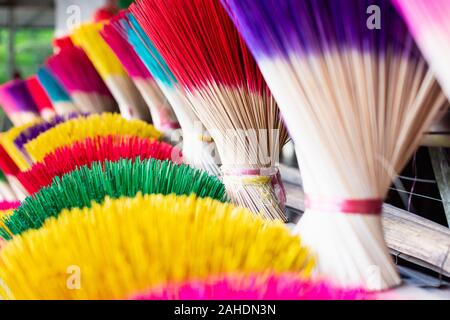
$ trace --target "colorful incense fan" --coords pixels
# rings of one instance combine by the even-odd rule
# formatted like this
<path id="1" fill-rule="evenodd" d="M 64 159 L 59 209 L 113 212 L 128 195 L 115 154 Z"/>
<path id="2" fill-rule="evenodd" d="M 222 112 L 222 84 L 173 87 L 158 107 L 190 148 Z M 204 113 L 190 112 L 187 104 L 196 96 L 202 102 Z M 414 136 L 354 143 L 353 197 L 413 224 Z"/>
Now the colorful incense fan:
<path id="1" fill-rule="evenodd" d="M 218 276 L 209 278 L 202 280 L 196 280 L 179 283 L 171 283 L 162 285 L 132 297 L 133 300 L 223 300 L 227 301 L 244 300 L 351 300 L 373 299 L 374 297 L 361 290 L 345 290 L 334 287 L 330 285 L 325 281 L 316 282 L 306 279 L 302 279 L 296 274 L 285 273 L 279 274 L 263 274 L 244 275 L 240 274 Z M 247 307 L 252 311 L 252 306 Z"/>
<path id="2" fill-rule="evenodd" d="M 18 151 L 20 151 L 29 164 L 31 165 L 32 162 L 27 153 L 24 147 L 27 143 L 34 140 L 40 135 L 53 128 L 69 120 L 79 118 L 77 117 L 88 116 L 86 115 L 77 113 L 74 113 L 61 116 L 54 116 L 47 121 L 40 121 L 31 126 L 30 126 L 23 130 L 21 132 L 14 140 L 14 144 Z"/>
<path id="3" fill-rule="evenodd" d="M 63 209 L 90 207 L 93 202 L 101 203 L 106 196 L 117 198 L 125 196 L 132 197 L 140 192 L 144 194 L 167 194 L 186 195 L 195 194 L 202 198 L 208 197 L 222 201 L 227 200 L 223 184 L 214 176 L 210 176 L 205 172 L 193 169 L 184 165 L 178 165 L 171 162 L 152 159 L 143 160 L 137 158 L 131 160 L 125 159 L 114 162 L 109 161 L 98 163 L 93 163 L 88 166 L 84 166 L 60 178 L 56 177 L 50 187 L 44 188 L 32 196 L 23 201 L 21 207 L 16 210 L 12 216 L 5 220 L 6 229 L 0 229 L 0 235 L 7 239 L 9 234 L 19 235 L 28 230 L 40 228 L 48 218 L 58 216 Z"/>
<path id="4" fill-rule="evenodd" d="M 131 136 L 136 136 L 157 139 L 158 141 L 161 137 L 161 133 L 152 126 L 140 120 L 127 120 L 117 114 L 104 113 L 100 115 L 92 115 L 71 120 L 63 123 L 47 131 L 25 145 L 25 149 L 34 162 L 39 162 L 43 160 L 46 155 L 61 147 L 72 144 L 74 142 L 90 137 L 114 135 Z"/>
<path id="5" fill-rule="evenodd" d="M 281 222 L 269 222 L 256 217 L 250 211 L 209 199 L 198 199 L 194 196 L 186 197 L 155 195 L 145 196 L 137 195 L 134 199 L 124 198 L 115 200 L 107 199 L 104 204 L 93 204 L 91 209 L 77 209 L 62 212 L 57 219 L 50 219 L 41 229 L 28 232 L 8 243 L 0 253 L 0 260 L 6 262 L 0 265 L 0 277 L 5 285 L 0 287 L 0 297 L 8 299 L 125 299 L 150 288 L 168 283 L 188 281 L 192 279 L 204 279 L 224 274 L 240 273 L 247 274 L 269 272 L 276 273 L 291 272 L 305 278 L 311 271 L 313 261 L 297 236 L 293 236 Z M 31 273 L 28 266 L 34 266 Z"/>
<path id="6" fill-rule="evenodd" d="M 134 159 L 138 157 L 142 159 L 147 159 L 170 160 L 180 164 L 182 160 L 182 156 L 179 150 L 166 143 L 157 141 L 153 139 L 143 138 L 135 136 L 119 136 L 111 135 L 109 136 L 88 138 L 57 149 L 45 157 L 41 162 L 34 164 L 30 170 L 18 174 L 17 178 L 31 195 L 37 192 L 41 189 L 50 185 L 55 177 L 61 177 L 84 165 L 89 165 L 94 162 L 113 161 L 117 161 L 123 159 Z"/>

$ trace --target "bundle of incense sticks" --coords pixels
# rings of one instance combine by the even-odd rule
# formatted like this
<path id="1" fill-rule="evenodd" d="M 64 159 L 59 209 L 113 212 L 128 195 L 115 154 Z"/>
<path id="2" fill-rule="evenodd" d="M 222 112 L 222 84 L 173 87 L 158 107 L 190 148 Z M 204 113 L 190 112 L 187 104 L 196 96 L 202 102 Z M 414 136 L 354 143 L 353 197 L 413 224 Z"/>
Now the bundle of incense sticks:
<path id="1" fill-rule="evenodd" d="M 157 141 L 151 139 L 134 136 L 128 136 L 111 135 L 103 137 L 89 137 L 83 140 L 74 142 L 73 144 L 59 148 L 46 156 L 41 162 L 34 164 L 30 170 L 18 174 L 17 178 L 31 195 L 37 192 L 41 189 L 50 185 L 55 177 L 60 177 L 75 170 L 76 168 L 96 162 L 113 161 L 117 161 L 121 159 L 134 159 L 138 157 L 142 159 L 149 159 L 170 160 L 175 158 L 178 161 L 182 158 L 176 148 L 166 143 Z"/>
<path id="2" fill-rule="evenodd" d="M 44 67 L 41 67 L 37 73 L 37 77 L 40 83 L 50 99 L 52 103 L 54 109 L 58 115 L 63 115 L 73 113 L 79 111 L 68 94 L 55 77 L 51 73 L 51 72 Z"/>
<path id="3" fill-rule="evenodd" d="M 42 118 L 47 120 L 51 118 L 56 115 L 55 111 L 51 102 L 47 94 L 41 85 L 36 75 L 29 77 L 25 82 L 28 90 L 33 99 L 38 110 Z"/>
<path id="4" fill-rule="evenodd" d="M 145 0 L 136 2 L 130 9 L 179 81 L 184 90 L 192 108 L 210 132 L 217 146 L 223 165 L 222 169 L 223 179 L 230 197 L 234 202 L 247 207 L 252 211 L 267 218 L 286 220 L 284 209 L 285 196 L 278 169 L 276 165 L 281 148 L 287 140 L 287 134 L 281 120 L 277 106 L 254 60 L 241 37 L 218 0 L 199 0 L 175 1 Z"/>
<path id="5" fill-rule="evenodd" d="M 103 79 L 118 103 L 122 116 L 128 119 L 135 118 L 143 120 L 150 120 L 150 114 L 149 109 L 142 96 L 114 53 L 101 36 L 100 33 L 103 27 L 103 23 L 91 23 L 81 25 L 75 30 L 71 36 L 72 41 L 77 45 L 83 48 Z"/>
<path id="6" fill-rule="evenodd" d="M 127 40 L 127 35 L 119 31 L 112 23 L 104 24 L 101 34 L 104 40 L 114 52 L 130 76 L 149 107 L 152 119 L 152 122 L 157 129 L 163 132 L 170 138 L 173 130 L 180 128 L 178 121 L 169 103 L 146 67 Z"/>
<path id="7" fill-rule="evenodd" d="M 81 117 L 62 123 L 40 135 L 25 145 L 25 150 L 34 162 L 40 162 L 49 154 L 59 148 L 90 137 L 115 135 L 136 136 L 158 140 L 161 138 L 162 134 L 151 125 L 141 120 L 128 120 L 116 114 L 105 113 L 100 115 L 91 115 L 87 117 Z"/>
<path id="8" fill-rule="evenodd" d="M 413 0 L 409 1 L 399 0 L 392 0 L 393 2 L 405 18 L 413 35 L 429 63 L 447 96 L 450 98 L 450 2 L 445 0 Z"/>
<path id="9" fill-rule="evenodd" d="M 25 82 L 22 80 L 13 80 L 0 86 L 0 105 L 3 109 L 8 117 L 14 125 L 21 125 L 31 121 L 39 117 L 39 113 L 36 105 L 32 97 L 29 92 Z"/>
<path id="10" fill-rule="evenodd" d="M 400 281 L 384 240 L 381 219 L 382 204 L 390 185 L 421 142 L 422 136 L 446 101 L 444 96 L 416 47 L 402 20 L 388 0 L 346 0 L 344 7 L 340 1 L 322 0 L 222 0 L 250 47 L 283 113 L 283 117 L 296 144 L 306 195 L 306 211 L 297 228 L 303 239 L 317 255 L 319 271 L 345 286 L 360 286 L 373 290 L 380 290 L 398 285 Z M 367 11 L 371 5 L 375 12 Z"/>
<path id="11" fill-rule="evenodd" d="M 184 159 L 186 163 L 209 172 L 215 175 L 220 175 L 220 171 L 219 167 L 220 161 L 214 142 L 197 116 L 190 106 L 184 92 L 161 56 L 134 17 L 131 13 L 123 13 L 119 19 L 112 20 L 111 24 L 125 36 L 127 36 L 128 40 L 151 73 L 159 87 L 173 108 L 182 129 L 182 144 Z M 178 136 L 171 137 L 172 142 L 176 143 Z"/>
<path id="12" fill-rule="evenodd" d="M 116 110 L 117 105 L 109 90 L 86 54 L 81 48 L 75 47 L 67 47 L 62 50 L 48 59 L 46 65 L 51 72 L 60 82 L 71 96 L 79 111 L 83 112 L 92 113 L 111 112 Z"/>
<path id="13" fill-rule="evenodd" d="M 209 199 L 198 199 L 194 196 L 186 197 L 156 195 L 138 196 L 132 199 L 125 198 L 114 200 L 108 199 L 102 204 L 93 204 L 91 209 L 77 209 L 62 212 L 57 219 L 51 219 L 40 229 L 30 231 L 11 240 L 0 252 L 0 260 L 9 262 L 0 265 L 0 277 L 5 285 L 0 287 L 0 297 L 8 299 L 124 299 L 165 283 L 180 282 L 239 272 L 245 274 L 271 272 L 275 273 L 290 272 L 305 277 L 309 275 L 314 264 L 307 249 L 301 246 L 299 237 L 293 236 L 285 226 L 278 222 L 270 222 L 256 217 L 248 210 Z M 82 272 L 82 286 L 72 281 L 68 287 L 67 266 L 74 266 Z M 29 272 L 29 265 L 33 265 L 33 272 Z"/>

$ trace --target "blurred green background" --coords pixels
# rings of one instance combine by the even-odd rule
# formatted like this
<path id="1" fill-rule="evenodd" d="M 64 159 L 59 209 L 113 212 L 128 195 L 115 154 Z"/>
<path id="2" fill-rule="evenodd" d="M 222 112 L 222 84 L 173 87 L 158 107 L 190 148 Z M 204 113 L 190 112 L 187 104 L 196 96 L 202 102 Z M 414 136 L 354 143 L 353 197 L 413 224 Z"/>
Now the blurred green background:
<path id="1" fill-rule="evenodd" d="M 24 29 L 17 29 L 14 38 L 14 45 L 15 49 L 14 56 L 16 68 L 22 78 L 26 78 L 35 73 L 45 60 L 48 57 L 52 54 L 52 40 L 54 36 L 54 28 L 28 28 Z M 0 84 L 3 84 L 11 79 L 8 66 L 8 30 L 4 28 L 0 28 Z M 0 107 L 0 131 L 6 127 L 9 127 L 8 120 L 5 120 L 3 111 Z M 134 0 L 118 0 L 118 3 L 121 8 L 127 8 Z"/>
<path id="2" fill-rule="evenodd" d="M 36 72 L 38 68 L 52 52 L 52 47 L 51 47 L 54 31 L 53 29 L 20 29 L 16 31 L 14 40 L 15 42 L 15 58 L 17 69 L 24 78 L 29 76 Z M 4 67 L 0 69 L 0 83 L 4 83 L 10 79 L 10 75 L 8 75 L 8 67 L 4 64 L 8 62 L 7 30 L 3 29 L 0 29 L 0 60 Z"/>
<path id="3" fill-rule="evenodd" d="M 24 78 L 36 72 L 37 69 L 52 52 L 51 45 L 54 33 L 54 29 L 48 28 L 50 29 L 18 29 L 15 34 L 15 58 L 17 69 Z M 0 61 L 2 65 L 0 68 L 0 83 L 4 83 L 10 79 L 10 75 L 8 75 L 8 68 L 5 64 L 8 62 L 7 53 L 8 48 L 7 43 L 7 38 L 8 34 L 6 29 L 0 27 Z M 119 0 L 118 3 L 121 8 L 127 8 L 134 0 Z"/>
<path id="4" fill-rule="evenodd" d="M 52 52 L 52 41 L 54 33 L 53 27 L 48 29 L 19 29 L 16 31 L 14 39 L 15 43 L 15 64 L 17 70 L 23 78 L 25 78 L 35 73 L 39 67 Z M 0 28 L 0 61 L 2 65 L 0 69 L 0 85 L 11 79 L 7 65 L 8 61 L 8 30 Z M 0 131 L 4 131 L 5 129 L 10 127 L 10 123 L 6 118 L 3 111 L 0 108 Z"/>

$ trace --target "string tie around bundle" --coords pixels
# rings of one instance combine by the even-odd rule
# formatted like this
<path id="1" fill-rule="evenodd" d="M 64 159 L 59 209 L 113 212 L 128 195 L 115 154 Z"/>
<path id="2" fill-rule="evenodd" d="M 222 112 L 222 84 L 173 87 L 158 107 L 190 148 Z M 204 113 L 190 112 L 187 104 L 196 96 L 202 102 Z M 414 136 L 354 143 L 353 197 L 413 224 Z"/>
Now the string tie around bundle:
<path id="1" fill-rule="evenodd" d="M 243 185 L 263 185 L 271 183 L 275 191 L 276 196 L 280 207 L 284 212 L 285 208 L 287 199 L 286 195 L 286 191 L 284 185 L 282 181 L 280 172 L 279 168 L 275 167 L 263 168 L 230 168 L 226 166 L 222 166 L 222 171 L 225 185 L 228 182 L 233 183 L 240 183 Z"/>
<path id="2" fill-rule="evenodd" d="M 197 137 L 199 141 L 207 143 L 213 143 L 214 141 L 212 137 L 208 135 L 204 135 L 200 134 L 202 135 L 198 135 L 198 137 Z"/>
<path id="3" fill-rule="evenodd" d="M 382 213 L 383 201 L 382 199 L 338 199 L 340 198 L 333 199 L 325 197 L 317 197 L 306 195 L 305 198 L 305 205 L 306 209 L 311 210 L 326 212 L 331 212 L 349 214 L 375 215 L 379 215 Z"/>

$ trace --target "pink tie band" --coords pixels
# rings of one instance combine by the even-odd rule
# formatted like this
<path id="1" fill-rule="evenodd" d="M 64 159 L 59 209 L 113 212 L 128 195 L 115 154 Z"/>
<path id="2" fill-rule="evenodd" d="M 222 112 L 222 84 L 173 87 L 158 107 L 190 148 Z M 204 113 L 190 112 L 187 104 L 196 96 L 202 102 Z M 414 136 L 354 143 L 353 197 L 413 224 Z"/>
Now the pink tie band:
<path id="1" fill-rule="evenodd" d="M 305 205 L 306 209 L 319 211 L 323 211 L 341 213 L 351 214 L 374 215 L 378 215 L 382 213 L 383 200 L 377 199 L 363 199 L 359 200 L 355 199 L 330 199 L 318 197 L 312 197 L 307 195 L 305 198 Z"/>

